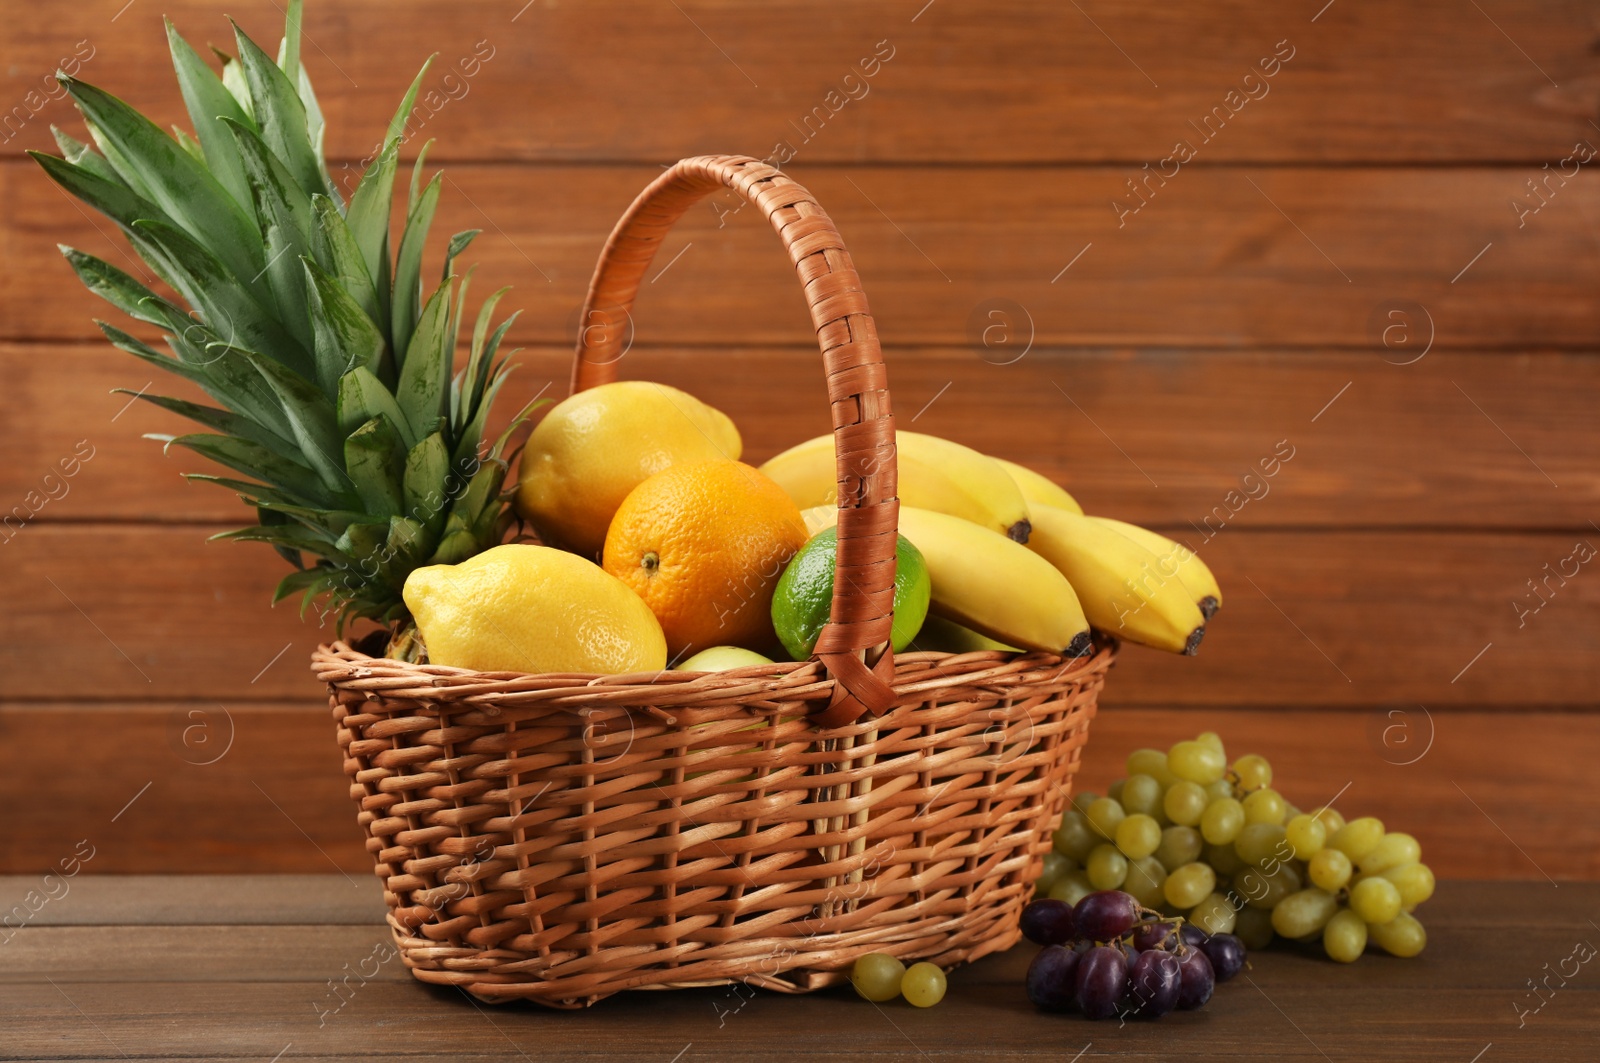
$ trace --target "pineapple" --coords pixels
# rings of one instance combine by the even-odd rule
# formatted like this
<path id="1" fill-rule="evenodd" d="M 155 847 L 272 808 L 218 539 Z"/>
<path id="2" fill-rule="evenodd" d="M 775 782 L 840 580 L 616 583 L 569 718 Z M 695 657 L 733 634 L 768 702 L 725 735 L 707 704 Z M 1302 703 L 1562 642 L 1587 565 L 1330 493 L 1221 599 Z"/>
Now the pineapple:
<path id="1" fill-rule="evenodd" d="M 424 565 L 455 563 L 501 542 L 512 519 L 504 489 L 509 438 L 533 407 L 522 410 L 499 438 L 485 441 L 485 422 L 509 369 L 497 352 L 516 314 L 491 327 L 503 289 L 487 298 L 476 316 L 464 365 L 457 371 L 455 353 L 465 320 L 468 280 L 453 267 L 478 231 L 456 233 L 448 243 L 438 284 L 424 283 L 421 258 L 441 190 L 441 174 L 422 182 L 426 145 L 413 165 L 399 244 L 391 247 L 390 216 L 404 126 L 428 66 L 424 64 L 389 125 L 382 145 L 346 204 L 326 169 L 321 112 L 299 55 L 300 2 L 293 0 L 276 62 L 235 26 L 237 57 L 224 57 L 219 77 L 167 22 L 171 54 L 194 133 L 171 136 L 114 96 L 75 78 L 57 75 L 85 119 L 94 147 L 55 130 L 63 157 L 31 153 L 58 185 L 115 221 L 148 267 L 189 305 L 187 310 L 101 259 L 67 246 L 60 249 L 83 283 L 115 307 L 162 332 L 168 355 L 109 323 L 96 322 L 114 346 L 199 386 L 217 406 L 150 394 L 137 396 L 198 423 L 209 431 L 150 438 L 199 453 L 237 475 L 187 474 L 237 492 L 256 511 L 256 524 L 215 538 L 266 542 L 296 567 L 279 583 L 273 601 L 301 593 L 303 614 L 315 602 L 343 628 L 354 618 L 367 618 L 395 632 L 391 652 L 416 659 L 420 652 L 400 591 L 409 572 Z"/>

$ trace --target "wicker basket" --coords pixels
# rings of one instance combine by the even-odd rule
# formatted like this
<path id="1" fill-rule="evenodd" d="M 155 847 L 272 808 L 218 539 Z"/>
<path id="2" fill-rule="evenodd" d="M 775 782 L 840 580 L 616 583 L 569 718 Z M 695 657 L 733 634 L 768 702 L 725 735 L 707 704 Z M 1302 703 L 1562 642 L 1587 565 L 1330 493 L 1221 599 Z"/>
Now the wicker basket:
<path id="1" fill-rule="evenodd" d="M 611 379 L 637 286 L 669 227 L 698 199 L 728 186 L 768 216 L 797 267 L 825 360 L 841 477 L 838 570 L 831 619 L 811 661 L 715 672 L 595 676 L 487 673 L 368 657 L 341 643 L 317 650 L 313 671 L 329 686 L 338 737 L 402 959 L 421 981 L 462 987 L 484 1002 L 530 999 L 561 1008 L 583 1006 L 623 989 L 739 983 L 798 993 L 840 982 L 857 956 L 878 951 L 948 967 L 1011 946 L 1069 788 L 1115 645 L 1107 642 L 1075 661 L 1048 653 L 870 653 L 887 641 L 891 619 L 896 512 L 893 425 L 879 343 L 850 257 L 830 220 L 805 189 L 774 168 L 745 157 L 697 157 L 676 163 L 638 197 L 608 240 L 590 288 L 574 376 L 575 390 Z"/>

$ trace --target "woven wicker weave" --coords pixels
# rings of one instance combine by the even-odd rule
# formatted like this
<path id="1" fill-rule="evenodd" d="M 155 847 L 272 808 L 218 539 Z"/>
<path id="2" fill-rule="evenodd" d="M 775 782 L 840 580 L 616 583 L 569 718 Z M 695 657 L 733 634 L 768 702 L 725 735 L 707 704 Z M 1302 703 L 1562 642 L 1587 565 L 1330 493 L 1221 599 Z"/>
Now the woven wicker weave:
<path id="1" fill-rule="evenodd" d="M 341 643 L 317 650 L 313 671 L 329 685 L 340 745 L 403 961 L 421 981 L 463 987 L 485 1002 L 529 999 L 560 1007 L 581 1007 L 620 990 L 740 982 L 796 993 L 839 982 L 857 956 L 878 950 L 949 967 L 1010 946 L 1066 797 L 1115 645 L 1074 661 L 1048 653 L 882 653 L 891 621 L 895 519 L 893 424 L 879 344 L 855 270 L 831 221 L 803 188 L 774 168 L 740 156 L 682 160 L 640 194 L 607 243 L 591 285 L 573 380 L 578 389 L 611 379 L 637 286 L 669 226 L 702 196 L 726 186 L 742 194 L 769 218 L 795 262 L 824 352 L 840 471 L 839 570 L 831 618 L 812 660 L 704 674 L 675 672 L 612 676 L 488 673 L 370 658 Z"/>

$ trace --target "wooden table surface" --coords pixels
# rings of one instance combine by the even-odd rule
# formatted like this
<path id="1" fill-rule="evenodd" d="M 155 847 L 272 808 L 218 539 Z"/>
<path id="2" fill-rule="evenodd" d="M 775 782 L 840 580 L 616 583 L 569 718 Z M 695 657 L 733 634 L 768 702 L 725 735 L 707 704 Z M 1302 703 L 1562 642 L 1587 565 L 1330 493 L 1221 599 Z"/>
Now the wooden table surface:
<path id="1" fill-rule="evenodd" d="M 846 989 L 798 997 L 728 987 L 615 996 L 584 1012 L 556 1012 L 529 1005 L 483 1006 L 460 993 L 416 984 L 389 951 L 376 883 L 338 876 L 82 876 L 39 908 L 20 930 L 0 932 L 0 1059 L 318 1059 L 385 1058 L 471 1060 L 618 1059 L 655 1061 L 817 1059 L 1093 1059 L 1428 1060 L 1475 1063 L 1588 1061 L 1600 1057 L 1600 967 L 1579 962 L 1600 944 L 1600 883 L 1446 882 L 1421 912 L 1431 934 L 1427 952 L 1410 962 L 1372 954 L 1351 967 L 1282 948 L 1265 950 L 1202 1011 L 1122 1026 L 1034 1012 L 1020 984 L 1033 948 L 1027 944 L 952 973 L 947 1000 L 930 1010 L 863 1002 Z M 42 884 L 28 876 L 0 877 L 0 898 L 22 898 Z"/>

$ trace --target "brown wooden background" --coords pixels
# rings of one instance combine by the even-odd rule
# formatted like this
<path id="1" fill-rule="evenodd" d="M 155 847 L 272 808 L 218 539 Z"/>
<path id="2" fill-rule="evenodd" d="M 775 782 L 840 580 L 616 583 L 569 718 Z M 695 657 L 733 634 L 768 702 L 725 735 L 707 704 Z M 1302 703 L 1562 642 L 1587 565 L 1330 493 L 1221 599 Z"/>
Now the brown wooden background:
<path id="1" fill-rule="evenodd" d="M 603 237 L 634 193 L 670 160 L 703 152 L 794 150 L 787 168 L 817 193 L 852 246 L 880 323 L 902 422 L 1034 465 L 1069 485 L 1089 509 L 1188 534 L 1284 439 L 1295 454 L 1204 548 L 1229 597 L 1196 661 L 1132 649 L 1115 672 L 1085 765 L 1086 785 L 1103 788 L 1129 749 L 1216 729 L 1238 750 L 1270 755 L 1292 800 L 1378 814 L 1419 836 L 1438 871 L 1475 877 L 1600 877 L 1593 767 L 1600 755 L 1600 565 L 1586 564 L 1521 624 L 1514 603 L 1583 540 L 1600 548 L 1599 161 L 1553 177 L 1580 142 L 1600 148 L 1600 24 L 1591 3 L 1425 0 L 1378 8 L 1351 2 L 822 2 L 312 3 L 304 52 L 328 112 L 330 156 L 353 163 L 367 154 L 414 69 L 436 49 L 436 109 L 419 129 L 448 173 L 437 234 L 478 227 L 479 294 L 513 282 L 523 352 L 512 399 L 564 388 L 575 312 Z M 84 439 L 94 455 L 23 528 L 0 534 L 1 872 L 42 870 L 91 838 L 94 871 L 366 871 L 325 707 L 304 663 L 319 634 L 266 600 L 282 562 L 264 549 L 202 541 L 242 515 L 231 494 L 179 480 L 196 463 L 139 438 L 174 422 L 108 389 L 145 386 L 151 374 L 99 341 L 90 319 L 110 311 L 80 289 L 53 247 L 66 241 L 128 264 L 105 223 L 82 212 L 20 155 L 73 116 L 35 92 L 62 58 L 93 51 L 79 72 L 167 122 L 182 117 L 158 16 L 165 9 L 192 40 L 229 40 L 220 4 L 93 0 L 68 7 L 7 3 L 0 169 L 0 400 L 4 402 L 0 508 L 39 502 L 49 471 Z M 640 303 L 624 374 L 677 383 L 734 415 L 755 461 L 826 428 L 824 391 L 792 270 L 753 210 L 722 217 L 708 204 L 676 230 Z M 1198 153 L 1119 226 L 1113 200 L 1184 137 Z M 1294 54 L 1207 143 L 1190 124 L 1226 103 L 1264 56 Z M 242 0 L 227 8 L 259 40 L 277 38 L 278 5 Z M 998 308 L 1011 331 L 977 338 Z M 863 83 L 858 64 L 893 51 Z"/>

